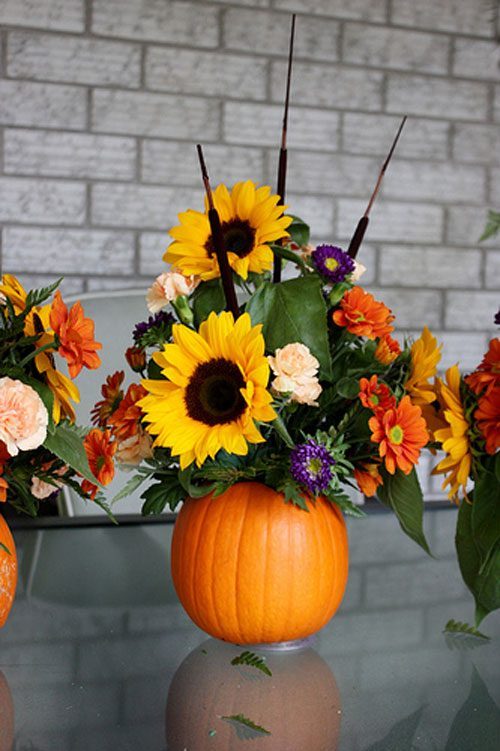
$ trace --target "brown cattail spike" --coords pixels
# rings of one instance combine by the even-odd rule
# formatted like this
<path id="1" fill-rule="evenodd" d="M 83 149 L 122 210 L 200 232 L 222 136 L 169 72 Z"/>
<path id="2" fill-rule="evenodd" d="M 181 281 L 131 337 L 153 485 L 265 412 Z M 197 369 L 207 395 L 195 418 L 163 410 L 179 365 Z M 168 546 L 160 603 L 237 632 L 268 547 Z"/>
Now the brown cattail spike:
<path id="1" fill-rule="evenodd" d="M 221 223 L 217 210 L 214 205 L 208 172 L 206 166 L 201 145 L 197 144 L 197 150 L 201 169 L 202 177 L 209 207 L 208 212 L 208 217 L 211 229 L 211 238 L 219 266 L 224 293 L 226 301 L 226 309 L 231 312 L 236 320 L 239 315 L 239 308 L 234 285 L 231 268 L 228 260 Z"/>

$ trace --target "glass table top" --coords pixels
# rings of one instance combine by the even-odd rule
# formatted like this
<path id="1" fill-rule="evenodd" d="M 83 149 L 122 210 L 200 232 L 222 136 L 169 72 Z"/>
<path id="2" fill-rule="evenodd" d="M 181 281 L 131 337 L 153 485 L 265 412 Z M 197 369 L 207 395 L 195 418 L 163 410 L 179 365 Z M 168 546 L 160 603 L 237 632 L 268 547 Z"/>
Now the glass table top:
<path id="1" fill-rule="evenodd" d="M 254 650 L 273 674 L 269 676 L 254 667 L 230 664 L 245 649 L 210 639 L 190 622 L 177 600 L 169 575 L 169 552 L 172 524 L 167 522 L 14 530 L 20 563 L 19 591 L 9 621 L 0 632 L 0 751 L 166 751 L 217 751 L 246 749 L 284 751 L 497 751 L 500 734 L 499 614 L 489 615 L 481 627 L 492 639 L 488 642 L 447 637 L 441 632 L 448 619 L 473 621 L 472 600 L 460 579 L 453 547 L 455 511 L 446 509 L 426 512 L 426 530 L 435 558 L 429 558 L 402 534 L 393 516 L 379 512 L 349 523 L 351 565 L 347 592 L 338 614 L 306 649 L 293 651 Z"/>

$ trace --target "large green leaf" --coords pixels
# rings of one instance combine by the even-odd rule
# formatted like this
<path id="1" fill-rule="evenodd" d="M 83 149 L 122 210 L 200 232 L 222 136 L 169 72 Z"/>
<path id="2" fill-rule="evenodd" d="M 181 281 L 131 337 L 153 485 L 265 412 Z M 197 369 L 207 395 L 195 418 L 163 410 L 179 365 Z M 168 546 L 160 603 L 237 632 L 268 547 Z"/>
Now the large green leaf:
<path id="1" fill-rule="evenodd" d="M 380 501 L 393 510 L 397 517 L 403 531 L 429 554 L 431 554 L 423 529 L 423 516 L 424 504 L 422 491 L 414 468 L 407 476 L 398 469 L 394 475 L 390 475 L 386 470 L 382 468 L 383 485 L 378 488 L 377 495 Z"/>
<path id="2" fill-rule="evenodd" d="M 451 727 L 444 751 L 471 751 L 475 749 L 482 751 L 497 751 L 500 734 L 500 710 L 490 695 L 476 668 L 473 667 L 470 692 L 467 699 L 456 715 Z"/>
<path id="3" fill-rule="evenodd" d="M 74 428 L 64 423 L 60 423 L 55 428 L 54 432 L 48 434 L 43 445 L 46 449 L 50 451 L 62 461 L 78 472 L 81 476 L 98 486 L 100 485 L 91 471 L 89 466 L 87 457 L 82 440 Z"/>
<path id="4" fill-rule="evenodd" d="M 197 327 L 205 320 L 212 311 L 218 313 L 224 310 L 226 306 L 226 302 L 221 280 L 220 278 L 206 282 L 202 282 L 193 293 L 192 300 L 195 323 Z"/>
<path id="5" fill-rule="evenodd" d="M 291 239 L 299 245 L 303 246 L 309 244 L 310 234 L 310 230 L 309 225 L 297 216 L 293 216 L 293 220 L 287 229 L 287 231 L 290 235 Z"/>
<path id="6" fill-rule="evenodd" d="M 476 482 L 474 490 L 474 499 L 471 510 L 471 529 L 482 566 L 488 561 L 492 551 L 500 539 L 500 484 L 492 472 L 482 472 Z"/>
<path id="7" fill-rule="evenodd" d="M 312 274 L 310 277 L 295 279 L 278 284 L 267 283 L 261 286 L 248 301 L 246 308 L 251 317 L 253 324 L 262 323 L 267 350 L 272 351 L 293 342 L 301 342 L 307 346 L 320 363 L 320 371 L 322 378 L 331 379 L 331 361 L 328 338 L 327 319 L 327 308 L 322 293 L 322 281 Z"/>
<path id="8" fill-rule="evenodd" d="M 480 242 L 484 241 L 497 234 L 500 230 L 500 213 L 489 209 L 487 223 L 485 230 L 479 239 Z"/>

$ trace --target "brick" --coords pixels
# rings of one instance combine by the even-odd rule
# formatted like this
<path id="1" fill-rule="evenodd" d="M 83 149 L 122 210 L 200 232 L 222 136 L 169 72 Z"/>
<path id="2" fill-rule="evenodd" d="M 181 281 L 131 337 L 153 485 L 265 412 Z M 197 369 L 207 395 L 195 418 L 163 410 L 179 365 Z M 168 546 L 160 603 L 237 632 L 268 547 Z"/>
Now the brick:
<path id="1" fill-rule="evenodd" d="M 475 163 L 494 164 L 500 165 L 500 129 L 498 126 L 483 124 L 471 124 L 457 123 L 454 128 L 453 147 L 453 158 L 458 161 Z"/>
<path id="2" fill-rule="evenodd" d="M 397 24 L 414 28 L 425 28 L 433 31 L 440 30 L 490 37 L 495 33 L 491 19 L 491 15 L 486 4 L 480 7 L 474 2 L 464 2 L 464 0 L 442 0 L 438 3 L 434 0 L 398 0 L 392 7 L 391 21 Z"/>
<path id="3" fill-rule="evenodd" d="M 50 224 L 54 223 L 63 225 L 82 224 L 85 217 L 85 207 L 86 203 L 85 186 L 80 183 L 66 181 L 60 182 L 53 180 L 40 180 L 23 178 L 3 177 L 0 181 L 0 220 L 8 222 Z"/>
<path id="4" fill-rule="evenodd" d="M 289 208 L 287 212 L 299 217 L 309 224 L 312 237 L 323 238 L 323 243 L 333 238 L 333 231 L 334 209 L 333 202 L 330 198 L 316 197 L 312 197 L 301 194 L 295 194 L 289 191 L 286 202 Z"/>
<path id="5" fill-rule="evenodd" d="M 9 35 L 7 55 L 7 68 L 9 76 L 33 78 L 39 80 L 103 85 L 112 84 L 134 88 L 138 87 L 140 79 L 140 46 L 120 42 L 100 41 L 93 39 L 24 32 L 13 32 Z"/>
<path id="6" fill-rule="evenodd" d="M 231 102 L 225 102 L 223 106 L 223 134 L 226 141 L 235 143 L 271 146 L 278 150 L 283 118 L 283 105 L 277 105 Z M 312 108 L 297 108 L 291 107 L 289 113 L 287 144 L 289 148 L 311 149 L 325 151 L 336 151 L 338 146 L 339 117 L 338 113 Z"/>
<path id="7" fill-rule="evenodd" d="M 469 331 L 493 330 L 493 318 L 498 310 L 498 292 L 487 292 L 483 290 L 476 292 L 448 292 L 445 307 L 445 328 Z"/>
<path id="8" fill-rule="evenodd" d="M 291 98 L 291 103 L 331 107 L 346 109 L 380 110 L 382 105 L 382 86 L 383 76 L 380 72 L 367 70 L 359 70 L 332 65 L 327 66 L 299 63 L 294 65 Z M 273 101 L 283 102 L 285 93 L 286 71 L 286 63 L 274 62 L 272 66 L 271 87 Z"/>
<path id="9" fill-rule="evenodd" d="M 202 198 L 202 190 L 185 189 L 132 185 L 104 184 L 95 184 L 92 189 L 92 220 L 94 224 L 124 227 L 138 227 L 160 229 L 166 230 L 176 223 L 178 213 L 189 208 L 201 209 L 203 205 Z"/>
<path id="10" fill-rule="evenodd" d="M 482 359 L 483 355 L 486 350 L 486 338 L 475 333 L 441 331 L 432 331 L 438 340 L 443 345 L 442 350 L 441 359 L 438 367 L 440 371 L 444 371 L 458 362 L 462 371 L 469 372 L 475 369 Z"/>
<path id="11" fill-rule="evenodd" d="M 17 271 L 29 272 L 36 268 L 42 268 L 46 272 L 69 273 L 77 271 L 82 274 L 100 273 L 104 275 L 121 273 L 126 274 L 133 274 L 134 250 L 134 238 L 131 232 L 113 232 L 94 230 L 61 230 L 8 227 L 4 229 L 3 246 L 3 258 L 6 265 Z"/>
<path id="12" fill-rule="evenodd" d="M 57 276 L 53 274 L 49 276 L 36 275 L 30 274 L 19 274 L 16 275 L 25 289 L 32 289 L 41 288 L 49 285 L 56 281 Z M 83 292 L 84 288 L 84 282 L 82 278 L 65 275 L 59 287 L 64 296 L 71 295 L 77 295 Z M 53 619 L 51 619 L 50 624 L 46 628 L 52 640 L 53 637 L 53 627 L 54 629 Z M 26 635 L 22 636 L 22 632 L 16 631 L 16 638 L 23 639 Z M 27 638 L 31 638 L 32 632 L 29 628 L 29 635 Z M 76 634 L 76 629 L 73 629 L 72 635 Z M 16 608 L 19 606 L 16 603 Z"/>
<path id="13" fill-rule="evenodd" d="M 483 120 L 487 118 L 488 104 L 488 92 L 487 85 L 483 83 L 451 80 L 447 80 L 440 78 L 394 74 L 389 74 L 388 78 L 387 101 L 387 108 L 389 112 L 441 117 L 447 119 L 472 120 Z"/>
<path id="14" fill-rule="evenodd" d="M 490 200 L 495 209 L 500 205 L 500 168 L 496 168 L 490 170 Z"/>
<path id="15" fill-rule="evenodd" d="M 165 230 L 164 232 L 147 232 L 141 233 L 139 240 L 140 253 L 139 268 L 141 274 L 151 277 L 150 284 L 157 275 L 168 269 L 162 258 L 165 251 L 172 240 Z"/>
<path id="16" fill-rule="evenodd" d="M 402 609 L 397 611 L 397 618 L 394 617 L 394 611 L 378 612 L 358 612 L 346 614 L 338 614 L 335 618 L 335 639 L 343 645 L 342 653 L 354 653 L 359 651 L 359 645 L 363 644 L 363 649 L 368 652 L 386 647 L 408 646 L 420 643 L 423 627 L 422 614 L 421 610 L 414 609 Z"/>
<path id="17" fill-rule="evenodd" d="M 494 101 L 494 118 L 496 121 L 500 121 L 500 86 L 495 86 Z"/>
<path id="18" fill-rule="evenodd" d="M 135 173 L 136 149 L 135 139 L 62 132 L 15 130 L 6 129 L 4 135 L 4 169 L 6 173 L 16 173 L 22 175 L 33 175 L 62 176 L 84 178 L 132 179 Z"/>
<path id="19" fill-rule="evenodd" d="M 371 21 L 384 21 L 386 17 L 386 0 L 351 0 L 347 3 L 342 0 L 274 0 L 274 6 L 282 10 L 293 11 L 306 14 L 317 14 L 323 16 L 330 16 L 342 18 L 350 18 Z"/>
<path id="20" fill-rule="evenodd" d="M 377 247 L 364 241 L 358 254 L 357 259 L 361 264 L 365 266 L 366 270 L 363 274 L 362 279 L 360 283 L 365 286 L 375 283 L 377 272 Z M 332 244 L 337 245 L 344 249 L 347 249 L 352 235 L 355 229 L 355 223 L 353 223 L 350 235 L 345 237 L 339 236 L 334 233 L 330 238 L 328 244 Z"/>
<path id="21" fill-rule="evenodd" d="M 97 35 L 124 37 L 193 46 L 204 47 L 216 47 L 218 42 L 218 11 L 199 3 L 177 2 L 168 0 L 108 0 L 93 0 L 92 31 Z"/>
<path id="22" fill-rule="evenodd" d="M 60 86 L 53 84 L 47 84 L 18 81 L 0 80 L 0 123 L 7 125 L 18 125 L 54 128 L 80 129 L 86 126 L 86 93 L 81 87 Z"/>
<path id="23" fill-rule="evenodd" d="M 105 291 L 111 291 L 129 289 L 139 289 L 143 288 L 145 293 L 149 283 L 136 276 L 130 277 L 105 277 L 99 276 L 97 277 L 91 277 L 86 280 L 86 288 L 88 292 Z M 127 510 L 121 507 L 119 513 L 127 513 Z"/>
<path id="24" fill-rule="evenodd" d="M 289 191 L 296 192 L 324 193 L 330 196 L 364 196 L 368 197 L 371 183 L 375 182 L 380 166 L 378 161 L 365 157 L 330 154 L 318 152 L 288 151 L 287 187 Z M 271 152 L 271 174 L 277 174 L 278 152 Z"/>
<path id="25" fill-rule="evenodd" d="M 349 153 L 386 156 L 402 119 L 396 116 L 348 113 L 343 114 L 342 139 L 343 151 Z M 448 122 L 412 118 L 405 126 L 397 146 L 397 156 L 430 159 L 446 159 L 448 152 L 448 136 L 450 127 Z"/>
<path id="26" fill-rule="evenodd" d="M 391 164 L 382 187 L 382 194 L 390 198 L 402 198 L 414 200 L 433 200 L 442 203 L 462 202 L 467 203 L 483 203 L 485 199 L 485 190 L 486 176 L 484 167 L 437 163 L 427 163 L 420 161 L 407 162 L 395 159 Z"/>
<path id="27" fill-rule="evenodd" d="M 447 72 L 450 43 L 446 38 L 421 32 L 414 32 L 386 27 L 377 27 L 354 23 L 347 23 L 344 28 L 342 51 L 342 57 L 345 62 L 392 69 L 400 69 L 418 72 L 440 73 L 444 74 Z"/>
<path id="28" fill-rule="evenodd" d="M 373 209 L 366 235 L 367 242 L 379 241 L 419 243 L 437 243 L 441 241 L 443 226 L 443 211 L 441 207 L 433 205 L 425 204 L 379 201 Z M 338 203 L 338 235 L 342 237 L 350 237 L 356 224 L 366 208 L 366 202 L 340 199 Z"/>
<path id="29" fill-rule="evenodd" d="M 219 117 L 218 106 L 212 101 L 205 99 L 164 94 L 102 90 L 95 90 L 93 98 L 92 130 L 97 131 L 172 138 L 213 140 L 217 138 L 219 131 Z"/>
<path id="30" fill-rule="evenodd" d="M 500 49 L 497 43 L 492 41 L 481 41 L 469 39 L 460 39 L 455 39 L 453 69 L 453 74 L 467 78 L 489 79 L 499 81 L 500 79 Z"/>
<path id="31" fill-rule="evenodd" d="M 383 287 L 376 289 L 370 288 L 370 292 L 379 300 L 383 301 L 392 311 L 396 317 L 395 324 L 396 329 L 403 330 L 418 328 L 427 325 L 430 329 L 438 328 L 441 323 L 442 296 L 440 292 L 423 289 L 404 289 Z"/>
<path id="32" fill-rule="evenodd" d="M 142 146 L 142 178 L 143 182 L 162 183 L 199 187 L 200 183 L 199 161 L 193 144 L 152 140 L 145 140 Z M 261 184 L 264 180 L 264 162 L 262 150 L 252 148 L 209 144 L 204 150 L 205 159 L 209 168 L 211 179 L 213 185 L 223 182 L 229 185 L 249 179 Z"/>
<path id="33" fill-rule="evenodd" d="M 197 94 L 259 100 L 264 98 L 266 89 L 267 65 L 266 60 L 255 58 L 251 59 L 225 53 L 171 49 L 156 47 L 151 47 L 147 50 L 145 67 L 146 84 L 148 88 L 175 93 Z"/>
<path id="34" fill-rule="evenodd" d="M 44 690 L 50 685 L 65 683 L 70 683 L 74 678 L 74 646 L 70 643 L 38 643 L 34 640 L 23 644 L 12 644 L 2 645 L 2 665 L 15 667 L 15 681 L 23 685 L 32 687 L 37 686 L 39 690 Z M 2 632 L 2 642 L 4 635 L 8 630 Z M 33 669 L 33 665 L 37 665 L 37 670 Z"/>
<path id="35" fill-rule="evenodd" d="M 500 289 L 500 250 L 491 250 L 486 253 L 486 271 L 485 273 L 486 287 L 493 289 Z"/>
<path id="36" fill-rule="evenodd" d="M 469 247 L 479 247 L 479 239 L 485 228 L 487 221 L 487 210 L 484 208 L 463 206 L 461 207 L 449 207 L 447 214 L 446 243 L 457 245 L 461 245 Z M 500 247 L 500 235 L 497 235 L 484 242 L 485 247 Z"/>
<path id="37" fill-rule="evenodd" d="M 290 27 L 288 20 L 283 14 L 252 10 L 228 9 L 224 15 L 223 32 L 223 43 L 227 49 L 284 56 L 288 55 Z M 309 58 L 330 61 L 339 60 L 338 39 L 340 26 L 336 21 L 308 16 L 302 16 L 298 22 L 296 38 L 294 42 L 294 59 Z"/>
<path id="38" fill-rule="evenodd" d="M 38 28 L 68 31 L 84 31 L 85 25 L 85 13 L 84 0 L 2 0 L 0 7 L 0 25 L 28 26 L 32 28 Z"/>
<path id="39" fill-rule="evenodd" d="M 380 282 L 384 285 L 397 285 L 413 287 L 466 288 L 470 287 L 481 288 L 481 251 L 449 248 L 432 248 L 406 245 L 402 247 L 393 247 L 385 246 L 380 249 Z"/>

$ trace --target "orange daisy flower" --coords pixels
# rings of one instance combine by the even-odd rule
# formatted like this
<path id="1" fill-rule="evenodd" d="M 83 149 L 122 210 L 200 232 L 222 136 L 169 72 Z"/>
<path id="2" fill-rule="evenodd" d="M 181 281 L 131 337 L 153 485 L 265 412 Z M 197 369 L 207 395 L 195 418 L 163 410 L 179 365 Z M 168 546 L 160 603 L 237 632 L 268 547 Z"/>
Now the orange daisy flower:
<path id="1" fill-rule="evenodd" d="M 124 392 L 121 387 L 124 379 L 124 371 L 118 371 L 106 377 L 106 382 L 101 387 L 101 392 L 103 399 L 97 402 L 91 412 L 91 419 L 92 423 L 101 427 L 106 427 L 110 416 L 115 412 L 123 398 Z"/>
<path id="2" fill-rule="evenodd" d="M 487 453 L 493 455 L 500 446 L 500 386 L 496 386 L 492 389 L 490 385 L 486 392 L 479 400 L 478 408 L 474 413 L 474 418 L 477 420 L 478 426 L 486 442 L 485 446 Z"/>
<path id="3" fill-rule="evenodd" d="M 339 326 L 345 326 L 350 333 L 359 336 L 364 336 L 371 340 L 383 337 L 392 332 L 394 328 L 391 324 L 394 319 L 390 309 L 383 303 L 376 300 L 371 294 L 366 292 L 359 286 L 355 287 L 345 293 L 340 303 L 340 308 L 333 312 L 333 320 Z"/>
<path id="4" fill-rule="evenodd" d="M 487 394 L 494 388 L 500 385 L 500 338 L 493 338 L 489 343 L 489 348 L 482 361 L 475 372 L 464 378 L 464 380 L 474 393 L 478 394 L 485 389 Z"/>
<path id="5" fill-rule="evenodd" d="M 396 360 L 401 353 L 401 349 L 399 343 L 388 334 L 379 340 L 379 341 L 374 354 L 375 358 L 382 364 L 389 365 Z"/>
<path id="6" fill-rule="evenodd" d="M 108 424 L 111 428 L 116 439 L 121 442 L 137 434 L 141 425 L 141 421 L 143 413 L 137 402 L 149 394 L 141 384 L 131 384 L 116 410 L 108 419 Z"/>
<path id="7" fill-rule="evenodd" d="M 364 407 L 370 409 L 376 413 L 380 411 L 384 412 L 396 406 L 396 401 L 389 388 L 385 383 L 378 383 L 378 375 L 372 375 L 370 379 L 365 378 L 361 378 L 359 382 L 360 386 L 359 398 Z"/>
<path id="8" fill-rule="evenodd" d="M 69 312 L 63 300 L 59 291 L 56 291 L 50 312 L 50 324 L 60 341 L 59 352 L 68 362 L 68 367 L 71 378 L 75 378 L 84 366 L 90 369 L 97 369 L 101 363 L 96 351 L 102 348 L 102 345 L 94 340 L 94 322 L 89 318 L 85 318 L 83 309 L 79 301 L 73 305 Z"/>
<path id="9" fill-rule="evenodd" d="M 84 439 L 84 446 L 91 471 L 101 485 L 108 485 L 113 479 L 115 472 L 113 457 L 116 451 L 116 445 L 109 430 L 102 431 L 97 428 L 92 428 Z M 81 484 L 82 489 L 93 500 L 97 494 L 98 486 L 85 479 L 84 478 Z"/>
<path id="10" fill-rule="evenodd" d="M 379 467 L 377 463 L 364 463 L 354 469 L 354 478 L 356 481 L 361 492 L 367 497 L 371 497 L 376 496 L 377 488 L 384 483 L 379 471 Z"/>
<path id="11" fill-rule="evenodd" d="M 409 396 L 405 396 L 397 406 L 384 413 L 380 411 L 369 420 L 369 426 L 372 432 L 371 441 L 379 444 L 379 454 L 385 461 L 385 467 L 390 474 L 394 474 L 397 467 L 405 474 L 409 474 L 419 459 L 420 451 L 428 441 L 428 437 L 425 420 L 423 419 L 420 407 L 412 404 Z"/>

